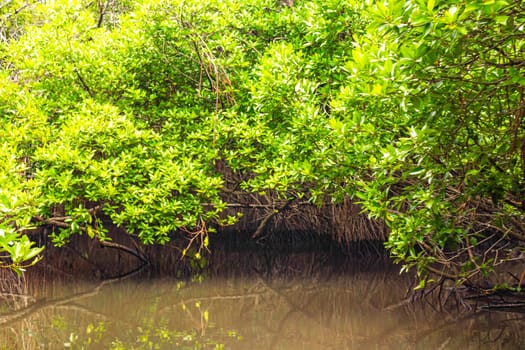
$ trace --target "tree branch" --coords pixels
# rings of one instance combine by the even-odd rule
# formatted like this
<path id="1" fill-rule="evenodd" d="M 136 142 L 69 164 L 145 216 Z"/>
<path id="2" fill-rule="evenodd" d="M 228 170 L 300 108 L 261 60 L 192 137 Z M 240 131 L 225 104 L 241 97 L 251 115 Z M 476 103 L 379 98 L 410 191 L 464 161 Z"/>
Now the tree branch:
<path id="1" fill-rule="evenodd" d="M 272 219 L 275 215 L 284 210 L 288 208 L 289 206 L 293 201 L 294 200 L 290 200 L 281 207 L 274 210 L 267 215 L 260 223 L 251 238 L 254 239 L 261 235 L 264 229 L 267 225 L 270 219 Z"/>

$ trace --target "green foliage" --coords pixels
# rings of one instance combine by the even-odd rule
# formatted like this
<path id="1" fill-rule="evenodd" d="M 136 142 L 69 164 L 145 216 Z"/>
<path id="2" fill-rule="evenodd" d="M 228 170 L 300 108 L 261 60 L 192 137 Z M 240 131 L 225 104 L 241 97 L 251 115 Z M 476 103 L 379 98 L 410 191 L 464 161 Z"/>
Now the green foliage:
<path id="1" fill-rule="evenodd" d="M 387 245 L 396 259 L 422 272 L 437 271 L 462 281 L 512 258 L 506 248 L 522 243 L 525 154 L 524 116 L 524 6 L 518 2 L 393 0 L 381 2 L 297 0 L 290 6 L 275 1 L 255 0 L 202 1 L 158 0 L 94 2 L 78 0 L 47 3 L 13 1 L 1 8 L 0 19 L 5 25 L 0 47 L 0 116 L 0 192 L 10 198 L 10 214 L 1 214 L 0 223 L 6 232 L 20 232 L 32 225 L 52 225 L 59 228 L 52 237 L 57 245 L 65 244 L 71 235 L 84 233 L 99 240 L 109 239 L 99 217 L 105 215 L 147 244 L 167 242 L 176 232 L 186 232 L 204 248 L 209 225 L 232 222 L 235 218 L 222 218 L 225 194 L 233 188 L 256 193 L 269 193 L 289 199 L 302 198 L 317 204 L 352 197 L 375 219 L 384 220 L 392 231 Z M 226 167 L 240 176 L 235 184 L 220 169 Z M 198 256 L 199 251 L 189 247 L 183 251 Z"/>
<path id="2" fill-rule="evenodd" d="M 33 242 L 29 240 L 28 236 L 22 233 L 26 229 L 30 228 L 29 226 L 31 217 L 28 213 L 22 198 L 17 197 L 13 188 L 8 194 L 3 188 L 0 192 L 0 257 L 3 261 L 0 261 L 0 267 L 9 268 L 20 274 L 28 267 L 33 265 L 40 260 L 43 247 L 35 247 Z M 6 179 L 2 179 L 3 184 Z"/>
<path id="3" fill-rule="evenodd" d="M 353 109 L 366 110 L 360 115 L 374 127 L 354 137 L 361 143 L 375 144 L 367 160 L 357 166 L 367 167 L 371 176 L 363 178 L 358 196 L 363 206 L 374 216 L 386 220 L 391 228 L 390 240 L 387 245 L 395 257 L 409 266 L 417 266 L 421 272 L 433 267 L 449 276 L 466 279 L 479 272 L 485 272 L 506 260 L 502 242 L 511 233 L 519 233 L 523 216 L 523 199 L 525 155 L 523 151 L 523 66 L 524 40 L 522 22 L 524 12 L 521 4 L 498 1 L 478 1 L 466 3 L 461 1 L 389 1 L 372 5 L 369 10 L 372 21 L 365 35 L 356 38 L 356 47 L 347 66 L 353 84 L 344 88 L 336 99 L 336 108 L 343 117 Z M 519 234 L 512 236 L 523 242 L 523 237 Z"/>
<path id="4" fill-rule="evenodd" d="M 311 195 L 312 200 L 320 204 L 324 194 L 343 190 L 335 179 L 340 179 L 346 170 L 342 163 L 347 146 L 337 133 L 331 130 L 336 120 L 330 119 L 330 100 L 342 84 L 346 76 L 344 66 L 352 47 L 352 35 L 362 30 L 363 24 L 352 1 L 333 1 L 325 2 L 299 1 L 292 7 L 285 7 L 277 11 L 270 11 L 262 17 L 265 26 L 254 29 L 257 35 L 268 41 L 260 49 L 260 54 L 252 70 L 243 83 L 247 93 L 245 97 L 247 101 L 236 106 L 235 113 L 228 113 L 221 134 L 226 136 L 233 147 L 226 150 L 226 158 L 233 169 L 248 170 L 256 175 L 243 185 L 253 191 L 277 190 L 281 195 L 288 197 Z"/>
<path id="5" fill-rule="evenodd" d="M 68 1 L 34 8 L 34 18 L 46 18 L 27 28 L 23 36 L 7 44 L 6 58 L 10 63 L 6 70 L 14 80 L 11 87 L 31 91 L 30 101 L 17 108 L 26 110 L 31 103 L 38 113 L 39 121 L 28 111 L 9 110 L 19 122 L 9 133 L 14 147 L 22 148 L 22 144 L 12 133 L 17 130 L 29 145 L 20 150 L 20 157 L 27 161 L 28 179 L 18 178 L 21 186 L 34 188 L 39 195 L 36 215 L 41 222 L 51 224 L 62 218 L 61 231 L 54 235 L 55 244 L 64 244 L 70 235 L 85 232 L 100 239 L 106 239 L 104 229 L 97 224 L 97 213 L 103 211 L 115 224 L 125 226 L 130 234 L 136 234 L 144 243 L 167 242 L 168 234 L 182 227 L 196 227 L 216 217 L 221 203 L 218 192 L 223 180 L 212 172 L 216 151 L 205 146 L 212 142 L 213 104 L 209 104 L 209 97 L 199 95 L 196 82 L 186 77 L 197 78 L 201 66 L 185 55 L 168 52 L 181 43 L 189 53 L 193 48 L 179 28 L 170 28 L 164 16 L 169 8 L 146 2 L 129 13 L 119 14 L 118 26 L 99 27 L 88 3 Z M 189 65 L 189 72 L 180 71 Z"/>
<path id="6" fill-rule="evenodd" d="M 27 235 L 20 234 L 9 228 L 4 229 L 0 228 L 0 253 L 7 255 L 9 262 L 3 262 L 0 267 L 6 268 L 6 267 L 11 269 L 20 275 L 26 268 L 35 264 L 41 259 L 40 254 L 44 247 L 34 247 L 34 242 L 30 241 Z"/>
<path id="7" fill-rule="evenodd" d="M 12 167 L 24 166 L 24 174 L 6 181 L 3 188 L 18 187 L 28 196 L 28 215 L 40 224 L 55 225 L 60 229 L 52 235 L 56 245 L 65 244 L 71 235 L 87 233 L 92 238 L 108 239 L 98 217 L 102 212 L 144 243 L 165 243 L 177 229 L 205 234 L 208 222 L 217 221 L 224 205 L 219 194 L 224 181 L 216 169 L 217 162 L 225 161 L 231 168 L 256 175 L 245 187 L 254 190 L 276 189 L 284 194 L 303 193 L 302 183 L 316 188 L 314 168 L 332 166 L 313 161 L 321 152 L 325 159 L 331 142 L 325 112 L 331 88 L 341 85 L 341 71 L 357 16 L 349 4 L 335 1 L 324 4 L 313 2 L 298 3 L 295 8 L 262 1 L 231 2 L 140 1 L 109 9 L 98 7 L 93 2 L 69 1 L 27 5 L 16 39 L 6 40 L 2 49 L 4 79 L 11 90 L 5 91 L 3 119 L 7 138 L 6 152 L 18 151 Z M 13 97 L 25 91 L 24 99 L 15 103 Z M 324 190 L 330 186 L 328 177 L 321 186 Z"/>

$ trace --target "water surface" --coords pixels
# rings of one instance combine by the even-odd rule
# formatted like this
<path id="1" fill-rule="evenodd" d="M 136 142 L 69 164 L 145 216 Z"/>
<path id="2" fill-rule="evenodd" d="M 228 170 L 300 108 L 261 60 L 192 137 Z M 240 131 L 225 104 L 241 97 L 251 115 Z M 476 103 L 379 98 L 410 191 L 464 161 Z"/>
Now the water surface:
<path id="1" fill-rule="evenodd" d="M 399 275 L 397 267 L 380 258 L 369 259 L 344 257 L 335 258 L 330 254 L 284 254 L 217 252 L 211 261 L 210 266 L 189 278 L 177 278 L 177 273 L 167 276 L 154 270 L 146 270 L 129 278 L 87 282 L 71 279 L 33 277 L 15 290 L 16 296 L 4 294 L 0 318 L 0 349 L 265 349 L 463 349 L 522 349 L 525 345 L 521 337 L 525 323 L 522 314 L 502 313 L 480 313 L 469 316 L 455 312 L 436 312 L 430 305 L 402 303 L 412 279 L 407 275 Z"/>

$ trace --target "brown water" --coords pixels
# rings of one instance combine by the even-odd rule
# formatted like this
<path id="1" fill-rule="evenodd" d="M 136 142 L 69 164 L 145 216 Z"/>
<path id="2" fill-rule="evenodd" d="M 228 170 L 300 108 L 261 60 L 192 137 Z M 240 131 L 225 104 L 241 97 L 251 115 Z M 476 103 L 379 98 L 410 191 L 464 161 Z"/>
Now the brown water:
<path id="1" fill-rule="evenodd" d="M 269 255 L 224 252 L 215 254 L 210 268 L 186 280 L 174 277 L 161 277 L 149 269 L 126 279 L 91 282 L 38 276 L 18 287 L 16 297 L 4 294 L 0 315 L 0 349 L 265 349 L 463 349 L 525 349 L 525 342 L 522 338 L 525 322 L 522 314 L 502 313 L 481 313 L 466 316 L 458 313 L 439 313 L 423 303 L 401 305 L 410 281 L 409 276 L 399 274 L 397 268 L 378 258 L 369 260 L 344 258 L 334 259 L 328 254 L 293 254 Z"/>

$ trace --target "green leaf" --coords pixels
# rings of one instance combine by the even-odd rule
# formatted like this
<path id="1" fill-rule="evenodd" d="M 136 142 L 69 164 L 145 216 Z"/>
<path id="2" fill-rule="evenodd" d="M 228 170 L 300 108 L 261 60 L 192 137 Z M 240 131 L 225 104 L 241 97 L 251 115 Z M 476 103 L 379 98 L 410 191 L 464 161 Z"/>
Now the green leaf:
<path id="1" fill-rule="evenodd" d="M 432 13 L 434 9 L 435 5 L 435 0 L 428 0 L 427 4 L 427 8 L 428 12 Z"/>
<path id="2" fill-rule="evenodd" d="M 495 22 L 500 25 L 507 25 L 507 20 L 508 22 L 509 17 L 505 15 L 500 15 L 502 16 L 496 16 L 495 18 Z"/>

